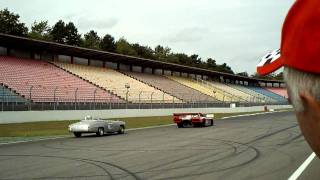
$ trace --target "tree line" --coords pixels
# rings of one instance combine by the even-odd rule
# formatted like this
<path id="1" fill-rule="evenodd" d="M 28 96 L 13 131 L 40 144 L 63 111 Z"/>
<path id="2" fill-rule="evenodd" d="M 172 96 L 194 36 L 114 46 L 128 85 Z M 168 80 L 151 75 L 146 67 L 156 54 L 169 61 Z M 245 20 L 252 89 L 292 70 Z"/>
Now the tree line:
<path id="1" fill-rule="evenodd" d="M 57 22 L 52 26 L 48 25 L 48 21 L 36 21 L 31 25 L 31 29 L 29 30 L 24 23 L 19 20 L 20 16 L 6 9 L 0 10 L 0 11 L 0 33 L 2 33 L 31 38 L 41 40 L 55 42 L 75 46 L 111 52 L 138 57 L 156 60 L 164 62 L 174 63 L 194 67 L 202 68 L 226 73 L 233 74 L 234 73 L 230 66 L 225 63 L 221 64 L 217 64 L 215 59 L 212 58 L 202 59 L 198 54 L 188 55 L 184 53 L 178 53 L 172 52 L 171 48 L 166 46 L 158 45 L 154 48 L 136 43 L 130 43 L 123 37 L 117 40 L 112 35 L 108 34 L 101 37 L 93 29 L 83 35 L 79 33 L 77 28 L 72 21 L 67 23 L 61 20 Z M 245 72 L 237 74 L 243 76 L 248 76 L 248 73 Z"/>

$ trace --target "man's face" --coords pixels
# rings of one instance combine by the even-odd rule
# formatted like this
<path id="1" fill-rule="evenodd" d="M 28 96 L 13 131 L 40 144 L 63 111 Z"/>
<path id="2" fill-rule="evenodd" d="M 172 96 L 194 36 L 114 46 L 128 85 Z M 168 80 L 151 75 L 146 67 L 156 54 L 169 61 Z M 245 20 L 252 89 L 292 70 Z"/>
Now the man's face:
<path id="1" fill-rule="evenodd" d="M 300 128 L 306 140 L 318 157 L 320 157 L 320 102 L 317 102 L 316 98 L 313 97 L 310 93 L 306 92 L 299 93 L 304 107 L 304 110 L 301 112 L 296 112 L 296 114 Z"/>

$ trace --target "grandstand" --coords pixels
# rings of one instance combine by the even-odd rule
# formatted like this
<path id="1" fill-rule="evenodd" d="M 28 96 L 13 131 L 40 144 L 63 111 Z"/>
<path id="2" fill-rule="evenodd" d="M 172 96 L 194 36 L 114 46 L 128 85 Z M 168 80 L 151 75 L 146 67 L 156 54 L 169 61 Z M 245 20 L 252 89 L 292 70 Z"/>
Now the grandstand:
<path id="1" fill-rule="evenodd" d="M 0 97 L 2 104 L 2 109 L 10 109 L 10 103 L 27 104 L 29 111 L 33 105 L 38 107 L 41 102 L 41 107 L 45 106 L 50 109 L 54 103 L 54 110 L 57 104 L 62 103 L 67 106 L 60 105 L 60 109 L 70 109 L 69 105 L 75 110 L 81 104 L 84 109 L 96 109 L 96 103 L 100 103 L 98 108 L 150 108 L 159 107 L 163 108 L 180 107 L 228 107 L 231 102 L 244 106 L 248 106 L 260 104 L 287 104 L 287 95 L 284 82 L 273 80 L 256 79 L 218 72 L 209 70 L 129 56 L 48 42 L 13 36 L 0 33 Z M 4 102 L 9 105 L 4 108 Z M 25 106 L 19 109 L 26 109 Z"/>
<path id="2" fill-rule="evenodd" d="M 43 61 L 20 58 L 1 56 L 0 59 L 0 72 L 1 70 L 0 82 L 7 85 L 11 89 L 12 89 L 19 95 L 34 102 L 110 102 L 115 102 L 122 101 L 121 99 L 101 89 L 62 70 L 48 63 Z"/>
<path id="3" fill-rule="evenodd" d="M 164 76 L 144 73 L 131 72 L 127 71 L 123 71 L 123 73 L 127 74 L 129 76 L 147 84 L 161 90 L 165 92 L 181 99 L 186 102 L 213 102 L 218 101 L 218 100 L 212 97 L 202 93 L 197 90 L 184 85 L 170 79 Z"/>
<path id="4" fill-rule="evenodd" d="M 134 103 L 148 102 L 149 103 L 170 103 L 174 102 L 177 103 L 182 101 L 177 98 L 148 85 L 128 76 L 117 71 L 112 69 L 89 66 L 80 65 L 63 63 L 59 62 L 53 62 L 58 66 L 84 79 L 85 79 L 98 86 L 108 90 L 128 101 Z"/>

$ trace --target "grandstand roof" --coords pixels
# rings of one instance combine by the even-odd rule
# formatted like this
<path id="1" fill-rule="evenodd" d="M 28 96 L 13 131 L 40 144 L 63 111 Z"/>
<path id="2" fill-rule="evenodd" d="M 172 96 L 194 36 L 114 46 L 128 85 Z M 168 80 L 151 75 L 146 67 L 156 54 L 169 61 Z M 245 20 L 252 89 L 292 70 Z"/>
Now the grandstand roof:
<path id="1" fill-rule="evenodd" d="M 271 80 L 258 79 L 246 77 L 224 73 L 205 69 L 194 67 L 187 66 L 171 63 L 148 59 L 136 57 L 114 53 L 103 51 L 85 48 L 67 45 L 51 42 L 38 40 L 10 35 L 0 33 L 0 46 L 8 47 L 13 48 L 19 48 L 24 49 L 35 52 L 41 52 L 45 51 L 56 54 L 72 56 L 90 59 L 103 60 L 114 62 L 118 62 L 124 64 L 140 66 L 154 68 L 159 68 L 166 69 L 179 72 L 212 76 L 222 76 L 229 79 L 254 82 L 258 82 L 283 83 L 283 81 Z"/>

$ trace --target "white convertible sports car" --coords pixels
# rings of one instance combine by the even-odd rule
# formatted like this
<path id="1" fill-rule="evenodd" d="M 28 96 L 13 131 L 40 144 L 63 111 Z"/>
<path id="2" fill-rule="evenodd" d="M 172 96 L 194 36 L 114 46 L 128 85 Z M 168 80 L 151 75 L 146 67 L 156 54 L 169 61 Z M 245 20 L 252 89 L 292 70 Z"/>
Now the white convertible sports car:
<path id="1" fill-rule="evenodd" d="M 108 120 L 96 119 L 95 119 L 90 116 L 86 116 L 84 120 L 82 120 L 79 122 L 69 125 L 69 131 L 73 133 L 76 136 L 74 137 L 79 137 L 84 133 L 95 133 L 99 136 L 102 136 L 107 133 L 113 133 L 124 134 L 125 130 L 125 122 L 121 121 Z"/>

